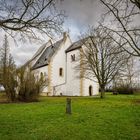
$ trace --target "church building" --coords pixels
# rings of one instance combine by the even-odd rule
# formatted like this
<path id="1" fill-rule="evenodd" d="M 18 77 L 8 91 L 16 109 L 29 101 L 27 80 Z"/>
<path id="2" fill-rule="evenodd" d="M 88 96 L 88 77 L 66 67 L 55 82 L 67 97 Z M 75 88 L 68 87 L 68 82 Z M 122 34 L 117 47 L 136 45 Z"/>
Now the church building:
<path id="1" fill-rule="evenodd" d="M 46 78 L 48 79 L 48 84 L 44 89 L 42 93 L 42 95 L 47 96 L 88 96 L 97 95 L 99 92 L 99 87 L 98 83 L 95 82 L 88 79 L 86 79 L 80 76 L 81 74 L 85 74 L 81 67 L 78 71 L 75 66 L 79 65 L 79 67 L 82 60 L 82 55 L 80 55 L 82 51 L 84 46 L 81 42 L 80 40 L 76 42 L 72 43 L 71 39 L 67 33 L 63 33 L 63 38 L 54 43 L 50 40 L 45 44 L 39 48 L 39 49 L 36 53 L 32 58 L 32 59 L 28 61 L 28 66 L 30 66 L 32 70 L 36 77 L 38 77 L 42 74 Z M 79 61 L 76 60 L 80 59 L 79 60 Z"/>

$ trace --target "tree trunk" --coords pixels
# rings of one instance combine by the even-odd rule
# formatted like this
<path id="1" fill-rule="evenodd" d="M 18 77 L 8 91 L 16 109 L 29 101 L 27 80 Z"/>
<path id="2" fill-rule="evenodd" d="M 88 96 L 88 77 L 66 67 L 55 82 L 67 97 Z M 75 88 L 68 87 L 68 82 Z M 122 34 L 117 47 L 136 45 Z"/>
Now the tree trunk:
<path id="1" fill-rule="evenodd" d="M 105 88 L 103 87 L 101 87 L 101 92 L 100 97 L 103 98 L 105 97 Z"/>
<path id="2" fill-rule="evenodd" d="M 6 96 L 8 97 L 8 101 L 13 102 L 16 100 L 16 94 L 14 90 L 10 90 L 10 88 L 7 84 L 3 84 L 3 86 L 5 90 Z"/>
<path id="3" fill-rule="evenodd" d="M 13 91 L 12 90 L 10 94 L 11 96 L 11 100 L 13 103 L 16 99 L 15 92 Z"/>

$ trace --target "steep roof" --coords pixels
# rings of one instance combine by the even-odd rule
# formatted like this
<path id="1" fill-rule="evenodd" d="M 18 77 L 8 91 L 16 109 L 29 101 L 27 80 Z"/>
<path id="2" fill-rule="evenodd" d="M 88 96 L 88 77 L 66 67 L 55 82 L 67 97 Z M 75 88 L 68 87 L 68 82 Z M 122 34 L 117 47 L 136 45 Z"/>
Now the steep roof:
<path id="1" fill-rule="evenodd" d="M 79 40 L 73 43 L 66 51 L 66 53 L 77 49 L 80 49 L 82 45 L 83 45 L 85 41 L 87 41 L 89 37 L 86 37 L 86 38 Z"/>
<path id="2" fill-rule="evenodd" d="M 41 53 L 45 48 L 48 42 L 44 44 L 43 44 L 37 51 L 33 56 L 31 59 L 32 60 L 39 56 Z"/>
<path id="3" fill-rule="evenodd" d="M 37 51 L 30 60 L 29 60 L 22 66 L 27 66 L 31 61 L 35 59 L 42 53 L 46 46 L 48 42 L 44 44 L 37 50 Z"/>
<path id="4" fill-rule="evenodd" d="M 46 48 L 46 49 L 37 61 L 33 66 L 32 69 L 36 69 L 44 66 L 49 64 L 51 58 L 58 49 L 63 41 L 63 39 L 60 40 Z"/>

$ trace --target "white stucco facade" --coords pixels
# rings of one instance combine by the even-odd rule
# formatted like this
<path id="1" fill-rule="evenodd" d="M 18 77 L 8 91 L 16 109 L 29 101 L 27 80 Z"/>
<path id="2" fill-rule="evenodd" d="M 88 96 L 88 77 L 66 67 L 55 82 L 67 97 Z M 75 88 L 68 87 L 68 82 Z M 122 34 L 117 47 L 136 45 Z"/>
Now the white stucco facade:
<path id="1" fill-rule="evenodd" d="M 60 42 L 57 50 L 55 50 L 54 54 L 49 59 L 49 63 L 38 67 L 34 69 L 33 70 L 33 71 L 37 78 L 42 73 L 49 80 L 49 84 L 44 88 L 42 95 L 54 96 L 58 96 L 62 95 L 67 96 L 88 96 L 97 95 L 99 90 L 99 88 L 98 83 L 92 81 L 81 77 L 79 76 L 83 73 L 82 69 L 76 69 L 76 66 L 79 65 L 80 61 L 76 61 L 79 59 L 79 55 L 81 61 L 83 56 L 80 56 L 80 50 L 81 52 L 82 46 L 79 50 L 79 48 L 68 51 L 66 51 L 72 44 L 70 37 L 65 33 L 61 42 Z M 38 54 L 39 57 L 38 58 L 42 56 L 43 51 L 42 50 L 41 55 Z M 40 63 L 36 60 L 32 60 L 37 62 L 35 63 Z M 39 60 L 42 61 L 42 59 Z M 49 58 L 44 58 L 47 59 Z"/>
<path id="2" fill-rule="evenodd" d="M 78 56 L 79 58 L 79 50 L 76 50 L 72 51 L 68 53 L 67 54 L 67 83 L 66 85 L 67 93 L 66 95 L 76 96 L 80 96 L 80 80 L 81 82 L 80 75 L 80 71 L 78 71 L 74 68 L 78 65 L 78 62 L 76 60 Z M 75 61 L 72 61 L 71 58 L 72 55 L 75 55 Z"/>

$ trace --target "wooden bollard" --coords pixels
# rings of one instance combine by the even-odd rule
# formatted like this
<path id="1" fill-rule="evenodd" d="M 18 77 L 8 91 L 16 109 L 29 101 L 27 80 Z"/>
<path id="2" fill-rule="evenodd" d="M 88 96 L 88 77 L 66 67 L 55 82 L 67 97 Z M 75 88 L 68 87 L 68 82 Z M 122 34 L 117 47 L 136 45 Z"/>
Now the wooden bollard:
<path id="1" fill-rule="evenodd" d="M 66 114 L 71 114 L 71 98 L 66 98 Z"/>

